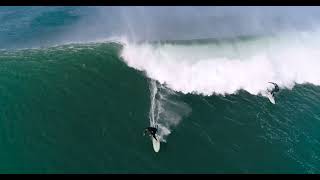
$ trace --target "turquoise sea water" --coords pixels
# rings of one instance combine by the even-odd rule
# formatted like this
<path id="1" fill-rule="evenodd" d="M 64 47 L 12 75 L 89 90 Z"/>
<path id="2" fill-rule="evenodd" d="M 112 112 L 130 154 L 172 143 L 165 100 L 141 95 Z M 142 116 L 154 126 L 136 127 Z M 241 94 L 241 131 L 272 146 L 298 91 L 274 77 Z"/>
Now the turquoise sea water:
<path id="1" fill-rule="evenodd" d="M 320 87 L 310 83 L 297 84 L 292 89 L 284 88 L 276 95 L 276 105 L 271 104 L 266 98 L 259 95 L 253 95 L 244 90 L 228 95 L 213 95 L 205 96 L 194 93 L 185 94 L 161 85 L 144 72 L 128 66 L 121 55 L 123 45 L 112 42 L 88 43 L 72 43 L 34 48 L 31 44 L 40 39 L 50 42 L 61 29 L 65 29 L 78 21 L 80 15 L 73 15 L 75 9 L 70 8 L 49 10 L 45 8 L 32 11 L 27 8 L 2 8 L 0 18 L 7 20 L 1 26 L 0 78 L 0 173 L 319 173 L 320 137 Z M 151 106 L 156 102 L 152 100 L 152 88 L 156 88 L 159 95 L 154 96 L 163 100 L 155 101 L 161 104 L 163 116 L 157 119 L 165 126 L 170 128 L 170 134 L 166 136 L 159 153 L 153 151 L 151 141 L 142 135 L 144 127 L 149 126 Z M 170 118 L 178 121 L 172 126 L 166 125 Z M 227 41 L 226 45 L 235 43 Z M 239 39 L 237 41 L 252 41 Z M 215 45 L 219 42 L 211 42 Z"/>

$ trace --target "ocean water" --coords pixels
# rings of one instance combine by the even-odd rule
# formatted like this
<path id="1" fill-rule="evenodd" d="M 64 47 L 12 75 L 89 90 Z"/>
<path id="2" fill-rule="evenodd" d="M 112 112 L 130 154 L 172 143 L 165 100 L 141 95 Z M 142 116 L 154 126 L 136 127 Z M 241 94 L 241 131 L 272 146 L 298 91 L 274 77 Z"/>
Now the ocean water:
<path id="1" fill-rule="evenodd" d="M 74 30 L 89 22 L 93 9 L 82 7 L 1 7 L 0 12 L 0 48 L 0 173 L 320 173 L 320 167 L 320 70 L 319 35 L 317 31 L 307 32 L 294 31 L 269 35 L 240 36 L 220 39 L 215 38 L 180 40 L 145 41 L 133 42 L 125 38 L 99 38 L 95 36 L 90 40 L 90 34 Z M 143 136 L 143 129 L 153 123 L 158 124 L 161 143 L 160 152 L 155 153 L 149 138 Z M 264 94 L 266 90 L 271 88 L 269 81 L 276 82 L 281 89 L 276 95 L 276 104 L 271 104 Z"/>

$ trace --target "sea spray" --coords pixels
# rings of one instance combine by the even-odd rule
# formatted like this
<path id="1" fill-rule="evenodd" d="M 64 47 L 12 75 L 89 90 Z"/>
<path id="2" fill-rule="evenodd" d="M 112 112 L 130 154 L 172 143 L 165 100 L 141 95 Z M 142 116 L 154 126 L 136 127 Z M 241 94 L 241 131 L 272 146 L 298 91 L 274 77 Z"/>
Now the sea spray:
<path id="1" fill-rule="evenodd" d="M 149 115 L 150 126 L 158 126 L 158 133 L 162 142 L 166 142 L 166 137 L 171 133 L 171 129 L 178 125 L 181 120 L 185 117 L 189 115 L 191 111 L 189 105 L 179 100 L 178 94 L 171 90 L 158 83 L 154 80 L 150 80 L 150 101 L 151 99 Z"/>
<path id="2" fill-rule="evenodd" d="M 320 52 L 317 50 L 320 44 L 316 41 L 316 37 L 307 36 L 298 34 L 294 38 L 292 34 L 282 37 L 272 37 L 250 40 L 229 41 L 222 43 L 212 43 L 202 44 L 194 43 L 176 44 L 164 43 L 160 44 L 144 43 L 138 44 L 130 43 L 126 43 L 122 51 L 122 57 L 129 66 L 145 72 L 148 77 L 156 80 L 167 87 L 177 92 L 199 94 L 209 96 L 213 94 L 225 95 L 237 93 L 241 89 L 245 90 L 251 94 L 256 95 L 263 94 L 270 86 L 269 81 L 275 82 L 282 88 L 286 88 L 290 89 L 296 84 L 310 83 L 316 85 L 320 85 L 320 80 L 319 76 L 320 72 L 319 65 Z"/>

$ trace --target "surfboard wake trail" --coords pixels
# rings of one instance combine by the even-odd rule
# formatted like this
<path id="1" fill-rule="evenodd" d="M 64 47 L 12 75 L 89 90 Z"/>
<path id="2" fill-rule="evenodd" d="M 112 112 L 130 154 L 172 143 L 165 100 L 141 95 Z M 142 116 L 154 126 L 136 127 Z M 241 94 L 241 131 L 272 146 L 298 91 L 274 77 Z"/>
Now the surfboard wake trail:
<path id="1" fill-rule="evenodd" d="M 188 104 L 184 103 L 183 101 L 179 99 L 179 95 L 175 92 L 169 89 L 158 83 L 154 80 L 150 80 L 150 86 L 149 84 L 150 94 L 150 103 L 149 120 L 150 126 L 154 127 L 157 126 L 158 128 L 158 132 L 159 138 L 161 142 L 166 142 L 166 137 L 171 133 L 172 129 L 178 125 L 184 117 L 186 117 L 191 113 L 191 109 Z"/>

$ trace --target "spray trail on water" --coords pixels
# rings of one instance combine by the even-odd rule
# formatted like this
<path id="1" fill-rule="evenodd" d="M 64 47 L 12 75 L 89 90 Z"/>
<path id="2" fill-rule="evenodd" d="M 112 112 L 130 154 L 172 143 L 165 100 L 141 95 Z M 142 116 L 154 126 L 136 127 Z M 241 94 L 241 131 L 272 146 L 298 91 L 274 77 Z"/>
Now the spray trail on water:
<path id="1" fill-rule="evenodd" d="M 178 125 L 182 118 L 188 116 L 192 109 L 185 103 L 180 100 L 178 94 L 173 91 L 156 82 L 155 80 L 150 80 L 150 97 L 151 103 L 150 107 L 149 116 L 150 126 L 158 126 L 158 134 L 160 137 L 160 141 L 166 142 L 166 138 L 171 132 L 172 128 Z"/>

